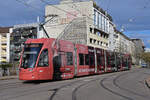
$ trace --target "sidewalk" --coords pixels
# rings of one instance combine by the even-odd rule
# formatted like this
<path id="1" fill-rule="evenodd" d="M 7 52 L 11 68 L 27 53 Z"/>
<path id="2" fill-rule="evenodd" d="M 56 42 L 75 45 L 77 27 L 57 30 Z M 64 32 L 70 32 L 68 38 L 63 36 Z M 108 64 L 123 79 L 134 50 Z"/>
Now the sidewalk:
<path id="1" fill-rule="evenodd" d="M 150 87 L 150 77 L 145 80 L 145 83 L 149 89 Z"/>
<path id="2" fill-rule="evenodd" d="M 6 80 L 13 79 L 17 79 L 18 78 L 17 74 L 16 76 L 6 76 L 0 77 L 0 80 Z"/>

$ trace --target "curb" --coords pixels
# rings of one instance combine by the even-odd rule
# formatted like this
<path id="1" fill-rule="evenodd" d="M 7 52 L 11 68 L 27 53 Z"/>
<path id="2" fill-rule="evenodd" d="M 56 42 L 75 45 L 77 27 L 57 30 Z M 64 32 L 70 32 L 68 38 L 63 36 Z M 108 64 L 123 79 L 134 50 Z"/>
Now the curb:
<path id="1" fill-rule="evenodd" d="M 0 80 L 5 80 L 16 79 L 19 77 L 17 76 L 3 76 L 5 77 L 0 77 Z"/>
<path id="2" fill-rule="evenodd" d="M 147 86 L 150 90 L 150 78 L 149 78 L 145 80 L 146 87 Z"/>

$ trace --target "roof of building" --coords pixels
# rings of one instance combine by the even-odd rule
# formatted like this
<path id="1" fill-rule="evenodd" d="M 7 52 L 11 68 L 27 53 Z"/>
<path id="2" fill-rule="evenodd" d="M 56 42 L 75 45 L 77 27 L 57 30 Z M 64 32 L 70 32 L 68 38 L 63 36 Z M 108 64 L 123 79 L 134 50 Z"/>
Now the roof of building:
<path id="1" fill-rule="evenodd" d="M 120 34 L 126 38 L 127 40 L 132 41 L 131 39 L 122 32 L 121 32 L 115 28 L 115 32 L 116 32 Z"/>
<path id="2" fill-rule="evenodd" d="M 0 33 L 9 33 L 9 29 L 12 27 L 0 27 Z"/>
<path id="3" fill-rule="evenodd" d="M 142 47 L 145 48 L 144 42 L 140 39 L 136 38 L 131 40 L 134 42 L 137 41 L 141 42 Z"/>
<path id="4" fill-rule="evenodd" d="M 39 23 L 30 23 L 28 24 L 22 24 L 14 25 L 15 30 L 17 28 L 23 28 L 34 27 L 38 27 L 39 25 Z"/>

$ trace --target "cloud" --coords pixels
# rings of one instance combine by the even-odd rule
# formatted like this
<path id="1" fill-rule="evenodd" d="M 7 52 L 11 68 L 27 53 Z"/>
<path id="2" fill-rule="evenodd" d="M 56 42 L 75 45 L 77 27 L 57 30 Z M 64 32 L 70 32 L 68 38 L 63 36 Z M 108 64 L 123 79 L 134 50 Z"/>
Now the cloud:
<path id="1" fill-rule="evenodd" d="M 150 31 L 148 30 L 146 31 L 139 31 L 135 32 L 133 31 L 126 33 L 125 34 L 132 39 L 133 39 L 137 38 L 142 40 L 143 41 L 145 46 L 148 48 L 150 48 L 150 33 L 149 35 Z"/>
<path id="2" fill-rule="evenodd" d="M 115 24 L 119 24 L 117 25 L 118 27 L 116 28 L 120 29 L 122 25 L 124 25 L 127 31 L 146 30 L 150 30 L 150 22 L 149 24 L 150 12 L 149 10 L 150 6 L 150 1 L 148 0 L 114 0 L 116 1 L 108 0 L 96 0 L 100 7 L 101 7 L 106 10 L 107 10 L 108 13 L 113 17 Z M 129 21 L 129 19 L 134 19 L 131 21 Z"/>
<path id="3" fill-rule="evenodd" d="M 37 0 L 27 0 L 26 3 L 29 4 L 33 4 L 37 2 Z"/>
<path id="4" fill-rule="evenodd" d="M 113 18 L 114 22 L 117 26 L 117 27 L 120 31 L 121 26 L 124 25 L 125 29 L 125 31 L 135 31 L 150 30 L 150 22 L 149 24 L 150 12 L 149 10 L 150 6 L 150 1 L 148 0 L 114 0 L 116 1 L 110 0 L 95 0 L 99 6 L 108 12 Z M 21 0 L 19 1 L 24 1 L 28 4 L 32 6 L 32 7 L 25 6 L 24 4 L 19 3 L 14 0 L 1 0 L 0 3 L 0 8 L 1 6 L 0 12 L 4 13 L 0 16 L 0 22 L 4 22 L 3 18 L 4 19 L 5 17 L 5 23 L 3 24 L 9 25 L 9 22 L 6 20 L 10 20 L 12 18 L 16 18 L 12 20 L 16 20 L 20 17 L 24 18 L 24 20 L 28 20 L 30 16 L 34 16 L 33 17 L 44 15 L 45 3 L 41 2 L 41 0 Z M 60 0 L 44 0 L 50 4 L 55 4 L 59 3 Z M 87 0 L 82 0 L 85 1 Z M 19 16 L 16 15 L 18 14 Z M 23 16 L 26 15 L 25 17 Z"/>

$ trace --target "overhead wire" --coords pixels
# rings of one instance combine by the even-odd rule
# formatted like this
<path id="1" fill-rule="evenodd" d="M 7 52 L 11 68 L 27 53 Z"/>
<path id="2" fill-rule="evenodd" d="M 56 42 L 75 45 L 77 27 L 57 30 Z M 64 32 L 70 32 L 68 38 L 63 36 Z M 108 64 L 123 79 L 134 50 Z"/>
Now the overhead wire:
<path id="1" fill-rule="evenodd" d="M 41 15 L 43 15 L 43 12 L 41 11 L 42 10 L 29 4 L 23 0 L 14 0 L 20 3 L 25 5 L 26 6 L 36 10 L 36 14 L 37 13 Z M 37 12 L 37 10 L 38 10 L 38 11 Z"/>
<path id="2" fill-rule="evenodd" d="M 62 11 L 66 13 L 70 13 L 69 12 L 58 7 L 52 4 L 51 4 L 44 0 L 39 0 L 42 2 L 51 6 L 52 7 Z M 76 16 L 74 14 L 71 15 Z"/>
<path id="3" fill-rule="evenodd" d="M 67 11 L 60 8 L 52 4 L 51 4 L 48 2 L 44 0 L 39 0 L 42 2 L 51 6 L 52 7 L 57 9 L 66 13 L 68 13 L 73 16 L 76 17 L 76 15 Z M 39 9 L 27 3 L 23 0 L 19 1 L 21 0 L 15 0 L 17 1 L 24 4 L 25 5 L 32 8 L 37 9 Z M 89 23 L 93 25 L 95 24 L 92 22 L 90 22 L 94 20 L 94 19 L 86 15 L 83 16 L 85 16 L 89 19 L 87 20 L 92 20 L 89 22 L 90 21 L 86 22 Z M 73 9 L 76 9 L 76 11 L 80 12 L 81 15 L 83 13 L 78 9 L 77 8 L 77 6 L 73 3 L 71 4 L 75 5 L 75 8 Z M 42 11 L 41 13 L 43 13 Z"/>
<path id="4" fill-rule="evenodd" d="M 108 0 L 108 3 L 106 11 L 108 12 L 111 2 L 111 0 Z"/>
<path id="5" fill-rule="evenodd" d="M 39 0 L 42 2 L 51 6 L 52 7 L 62 11 L 66 13 L 68 13 L 73 16 L 76 17 L 76 15 L 67 11 L 60 8 L 52 4 L 51 4 L 48 2 L 44 0 Z M 86 16 L 88 19 L 89 20 L 93 21 L 94 19 L 86 15 L 83 16 Z M 77 8 L 77 7 L 74 8 L 74 9 L 79 12 L 80 12 L 81 15 L 83 13 L 78 9 Z M 89 23 L 91 22 L 86 22 L 93 25 L 95 24 L 93 22 Z M 74 3 L 72 3 L 72 4 L 76 6 Z M 68 6 L 69 6 L 69 5 L 68 4 Z M 72 7 L 71 6 L 71 8 L 72 8 Z"/>

